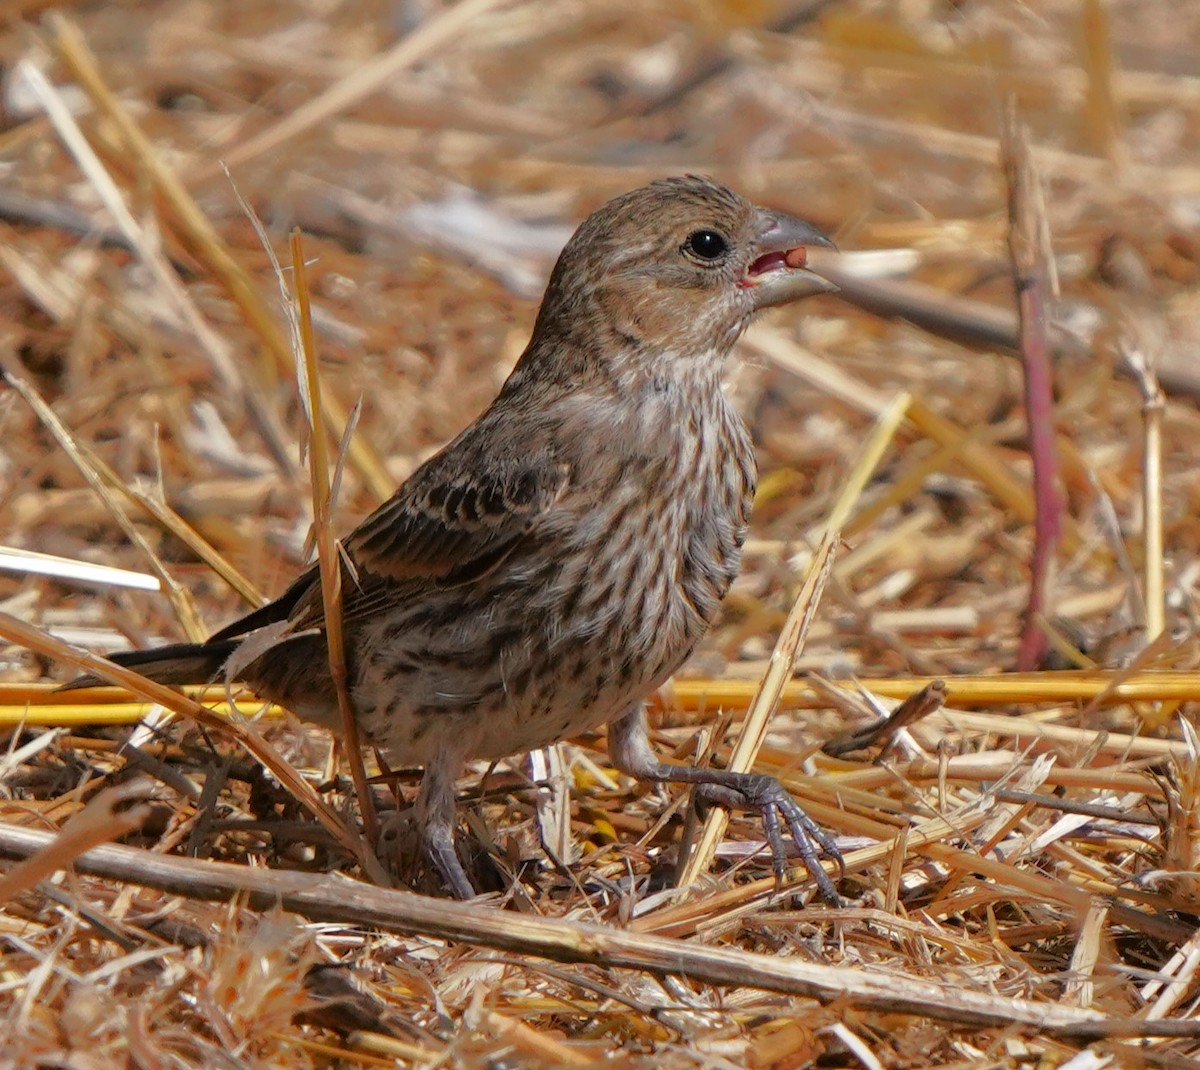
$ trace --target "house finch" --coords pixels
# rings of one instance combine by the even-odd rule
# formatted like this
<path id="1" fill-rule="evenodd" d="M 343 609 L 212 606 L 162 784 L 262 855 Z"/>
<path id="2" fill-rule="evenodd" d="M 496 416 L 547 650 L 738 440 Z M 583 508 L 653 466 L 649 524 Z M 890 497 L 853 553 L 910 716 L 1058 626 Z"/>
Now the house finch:
<path id="1" fill-rule="evenodd" d="M 530 342 L 492 405 L 459 436 L 424 464 L 344 541 L 354 571 L 342 588 L 349 696 L 363 739 L 388 758 L 425 769 L 414 812 L 424 846 L 454 895 L 474 894 L 454 848 L 454 786 L 467 758 L 498 758 L 540 747 L 608 722 L 610 756 L 619 769 L 642 780 L 696 784 L 699 801 L 749 808 L 761 813 L 779 877 L 785 870 L 785 825 L 824 895 L 836 902 L 834 887 L 817 860 L 817 848 L 836 858 L 836 848 L 775 779 L 766 776 L 662 763 L 649 746 L 643 700 L 681 665 L 705 633 L 737 572 L 756 482 L 755 454 L 745 428 L 722 392 L 721 378 L 728 351 L 758 310 L 836 288 L 806 268 L 805 247 L 831 245 L 811 224 L 756 206 L 716 182 L 692 176 L 657 181 L 612 200 L 588 217 L 563 249 L 549 282 Z M 224 628 L 204 644 L 182 644 L 113 658 L 163 683 L 197 683 L 225 673 L 306 719 L 337 729 L 338 707 L 327 662 L 319 573 L 311 566 L 276 600 Z"/>

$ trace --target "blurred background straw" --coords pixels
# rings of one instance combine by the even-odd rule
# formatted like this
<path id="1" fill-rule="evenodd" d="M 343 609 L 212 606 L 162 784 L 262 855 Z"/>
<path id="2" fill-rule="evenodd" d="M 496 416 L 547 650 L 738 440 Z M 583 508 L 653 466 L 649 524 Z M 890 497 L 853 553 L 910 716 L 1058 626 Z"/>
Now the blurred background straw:
<path id="1" fill-rule="evenodd" d="M 843 293 L 773 313 L 742 342 L 730 387 L 758 445 L 762 482 L 745 565 L 718 627 L 656 704 L 657 746 L 684 759 L 724 762 L 864 439 L 893 398 L 908 393 L 905 418 L 845 523 L 832 570 L 755 766 L 780 776 L 844 847 L 843 909 L 776 898 L 755 822 L 736 814 L 698 884 L 672 887 L 687 806 L 617 776 L 599 734 L 566 743 L 551 763 L 506 762 L 462 782 L 463 817 L 499 903 L 521 913 L 657 933 L 693 950 L 728 948 L 946 986 L 948 991 L 1077 1008 L 1093 1033 L 928 1018 L 849 997 L 828 1007 L 745 981 L 709 985 L 648 968 L 555 965 L 505 946 L 482 917 L 475 942 L 370 932 L 349 916 L 317 924 L 246 899 L 170 893 L 135 863 L 143 887 L 103 876 L 44 877 L 108 836 L 167 866 L 186 857 L 362 877 L 352 853 L 227 735 L 116 691 L 52 692 L 73 674 L 50 639 L 0 646 L 0 826 L 67 832 L 0 912 L 0 1063 L 215 1065 L 233 1051 L 241 1065 L 562 1065 L 773 1066 L 1128 1065 L 1139 1029 L 1180 1033 L 1137 1049 L 1148 1065 L 1195 1066 L 1199 824 L 1193 720 L 1200 688 L 1194 625 L 1200 570 L 1200 6 L 1184 0 L 706 0 L 374 0 L 64 3 L 16 0 L 0 30 L 0 611 L 96 653 L 206 632 L 281 588 L 305 560 L 313 517 L 287 311 L 245 203 L 285 264 L 288 232 L 302 229 L 328 449 L 345 451 L 332 532 L 340 535 L 489 401 L 524 345 L 553 258 L 577 221 L 610 196 L 659 175 L 701 171 L 827 229 L 843 251 L 823 261 Z M 218 687 L 205 700 L 220 711 L 231 697 L 286 763 L 346 816 L 351 780 L 322 733 Z M 1036 274 L 1047 389 L 1026 415 L 1030 336 L 1013 286 Z M 413 777 L 368 765 L 381 811 L 411 799 Z M 1012 218 L 1003 149 L 1009 108 L 1023 188 Z M 880 727 L 898 702 L 941 679 L 919 716 Z M 1034 551 L 1054 499 L 1058 542 Z M 134 783 L 132 817 L 103 790 Z M 1040 452 L 1051 480 L 1035 492 L 1031 454 Z M 821 749 L 862 732 L 870 747 Z"/>

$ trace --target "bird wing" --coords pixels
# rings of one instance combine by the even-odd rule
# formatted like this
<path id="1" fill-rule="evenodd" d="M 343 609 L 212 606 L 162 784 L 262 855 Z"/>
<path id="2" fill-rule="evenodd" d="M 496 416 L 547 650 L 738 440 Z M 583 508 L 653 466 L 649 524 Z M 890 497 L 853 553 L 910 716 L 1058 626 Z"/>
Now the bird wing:
<path id="1" fill-rule="evenodd" d="M 266 626 L 288 619 L 294 609 L 305 597 L 315 584 L 319 587 L 319 571 L 315 565 L 307 568 L 298 576 L 281 596 L 237 619 L 208 638 L 205 645 L 220 643 L 225 640 L 248 634 Z"/>
<path id="2" fill-rule="evenodd" d="M 502 561 L 536 521 L 561 497 L 569 482 L 568 466 L 544 457 L 476 467 L 435 463 L 418 470 L 397 493 L 360 524 L 345 543 L 351 558 L 361 570 L 389 580 L 425 579 L 447 583 L 465 582 L 482 575 Z"/>
<path id="3" fill-rule="evenodd" d="M 396 583 L 421 580 L 446 585 L 470 582 L 502 563 L 536 522 L 567 491 L 569 467 L 544 456 L 503 463 L 484 462 L 474 466 L 444 462 L 441 454 L 416 471 L 394 496 L 367 517 L 347 538 L 344 545 L 356 572 L 343 586 L 343 613 L 346 618 L 360 617 L 388 601 Z M 304 571 L 279 598 L 235 621 L 209 638 L 212 643 L 245 634 L 286 619 L 294 632 L 324 625 L 319 571 L 315 564 Z"/>

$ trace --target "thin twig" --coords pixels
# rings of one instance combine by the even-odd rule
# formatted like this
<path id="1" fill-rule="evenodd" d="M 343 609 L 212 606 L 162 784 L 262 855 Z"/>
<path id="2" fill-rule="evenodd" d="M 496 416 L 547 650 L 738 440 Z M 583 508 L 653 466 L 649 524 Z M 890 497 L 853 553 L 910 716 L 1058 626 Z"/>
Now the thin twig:
<path id="1" fill-rule="evenodd" d="M 719 985 L 747 986 L 966 1025 L 1029 1025 L 1056 1035 L 1078 1038 L 1148 1035 L 1200 1037 L 1200 1020 L 1152 1022 L 1105 1017 L 1090 1011 L 943 985 L 918 977 L 803 961 L 799 957 L 756 953 L 616 929 L 610 926 L 525 915 L 376 887 L 343 876 L 272 870 L 182 858 L 112 845 L 91 849 L 74 860 L 79 871 L 198 898 L 224 900 L 239 894 L 255 909 L 283 908 L 314 920 L 375 927 L 388 932 L 425 935 L 570 962 L 592 963 L 610 968 L 629 968 Z M 0 823 L 0 854 L 23 858 L 53 842 L 53 834 Z"/>
<path id="2" fill-rule="evenodd" d="M 1034 541 L 1029 593 L 1017 658 L 1017 670 L 1026 671 L 1035 667 L 1047 651 L 1047 640 L 1041 621 L 1050 616 L 1049 602 L 1055 549 L 1062 530 L 1062 505 L 1057 485 L 1051 352 L 1046 323 L 1046 260 L 1043 247 L 1044 222 L 1037 179 L 1026 133 L 1018 126 L 1014 104 L 1010 99 L 1005 110 L 1002 143 L 1002 160 L 1008 191 L 1008 242 L 1020 319 L 1026 410 L 1032 464 L 1035 506 Z"/>
<path id="3" fill-rule="evenodd" d="M 828 755 L 839 756 L 870 747 L 882 738 L 887 749 L 900 731 L 930 715 L 942 707 L 946 700 L 945 680 L 939 679 L 903 699 L 887 718 L 852 734 L 829 741 L 823 749 Z"/>
<path id="4" fill-rule="evenodd" d="M 76 857 L 92 847 L 114 840 L 141 827 L 150 815 L 152 808 L 145 800 L 151 789 L 150 781 L 141 778 L 103 789 L 90 800 L 84 808 L 70 817 L 58 833 L 46 846 L 0 877 L 0 904 L 4 904 L 43 879 L 71 866 Z M 118 805 L 140 799 L 136 805 L 118 810 Z"/>

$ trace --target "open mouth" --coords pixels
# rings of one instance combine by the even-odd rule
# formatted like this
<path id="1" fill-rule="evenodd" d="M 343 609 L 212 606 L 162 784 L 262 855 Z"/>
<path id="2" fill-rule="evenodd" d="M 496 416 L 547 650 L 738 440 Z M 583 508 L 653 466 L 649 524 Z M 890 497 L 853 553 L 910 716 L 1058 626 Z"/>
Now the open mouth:
<path id="1" fill-rule="evenodd" d="M 751 303 L 758 309 L 783 304 L 802 298 L 835 291 L 837 286 L 809 266 L 809 249 L 835 249 L 834 243 L 810 224 L 790 216 L 762 211 L 757 250 L 761 253 L 751 261 L 736 285 L 748 292 Z"/>
<path id="2" fill-rule="evenodd" d="M 779 270 L 792 269 L 804 269 L 807 265 L 807 248 L 803 246 L 798 246 L 787 250 L 771 252 L 757 258 L 750 265 L 747 271 L 747 276 L 751 278 Z"/>

